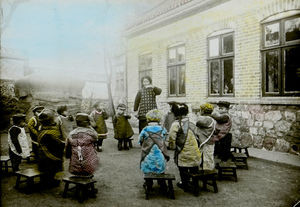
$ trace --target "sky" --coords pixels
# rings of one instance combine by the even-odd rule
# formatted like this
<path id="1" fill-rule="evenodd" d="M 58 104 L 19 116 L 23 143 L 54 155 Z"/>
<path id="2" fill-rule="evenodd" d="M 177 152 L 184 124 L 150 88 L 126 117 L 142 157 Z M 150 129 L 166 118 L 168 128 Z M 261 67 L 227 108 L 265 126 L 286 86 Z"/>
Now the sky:
<path id="1" fill-rule="evenodd" d="M 122 44 L 121 38 L 124 27 L 129 22 L 134 20 L 136 16 L 158 4 L 162 0 L 0 0 L 2 2 L 3 16 L 2 25 L 8 23 L 4 30 L 1 30 L 1 36 L 2 52 L 24 58 L 28 60 L 29 67 L 45 69 L 72 71 L 103 71 L 103 53 L 111 54 L 112 48 Z M 8 14 L 14 2 L 16 2 L 16 7 L 10 19 Z"/>

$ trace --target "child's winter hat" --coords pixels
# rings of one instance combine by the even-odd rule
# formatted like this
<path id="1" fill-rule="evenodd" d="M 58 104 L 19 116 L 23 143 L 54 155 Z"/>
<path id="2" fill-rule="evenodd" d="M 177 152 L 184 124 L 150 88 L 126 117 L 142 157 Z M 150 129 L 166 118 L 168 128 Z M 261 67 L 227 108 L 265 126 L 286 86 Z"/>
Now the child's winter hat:
<path id="1" fill-rule="evenodd" d="M 126 105 L 122 103 L 121 103 L 116 107 L 124 110 L 126 109 Z"/>
<path id="2" fill-rule="evenodd" d="M 215 107 L 211 104 L 207 103 L 200 105 L 200 108 L 203 113 L 207 114 L 211 114 L 214 108 Z"/>
<path id="3" fill-rule="evenodd" d="M 39 119 L 43 125 L 50 126 L 54 124 L 55 124 L 54 117 L 55 119 L 55 112 L 53 110 L 49 109 L 45 108 L 47 109 L 45 109 L 40 113 L 38 119 L 39 117 Z"/>
<path id="4" fill-rule="evenodd" d="M 230 103 L 226 101 L 220 101 L 216 104 L 220 107 L 224 107 L 228 109 L 229 109 Z"/>
<path id="5" fill-rule="evenodd" d="M 44 108 L 44 106 L 38 106 L 40 105 L 36 106 L 31 110 L 34 112 L 36 112 L 38 110 L 43 110 Z"/>
<path id="6" fill-rule="evenodd" d="M 12 119 L 14 124 L 19 124 L 22 120 L 26 121 L 25 120 L 26 115 L 24 114 L 19 114 L 21 113 L 13 115 Z"/>
<path id="7" fill-rule="evenodd" d="M 150 111 L 146 114 L 146 117 L 148 122 L 158 122 L 160 121 L 162 117 L 162 113 L 157 109 L 154 109 Z"/>

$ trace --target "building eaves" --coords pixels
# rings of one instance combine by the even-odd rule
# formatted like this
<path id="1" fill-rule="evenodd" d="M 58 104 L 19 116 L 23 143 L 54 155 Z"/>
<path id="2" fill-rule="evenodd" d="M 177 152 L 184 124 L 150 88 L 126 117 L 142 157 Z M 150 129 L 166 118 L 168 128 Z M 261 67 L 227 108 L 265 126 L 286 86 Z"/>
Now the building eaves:
<path id="1" fill-rule="evenodd" d="M 166 0 L 151 10 L 147 12 L 141 20 L 137 21 L 125 30 L 125 36 L 128 38 L 141 34 L 161 26 L 163 26 L 192 15 L 198 12 L 204 11 L 211 8 L 230 0 Z"/>

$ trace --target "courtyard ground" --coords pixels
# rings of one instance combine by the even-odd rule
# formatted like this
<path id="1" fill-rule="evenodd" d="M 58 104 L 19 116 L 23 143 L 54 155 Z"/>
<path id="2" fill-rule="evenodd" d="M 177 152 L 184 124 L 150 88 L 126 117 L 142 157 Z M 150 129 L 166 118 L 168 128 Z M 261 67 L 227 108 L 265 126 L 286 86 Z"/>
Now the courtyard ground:
<path id="1" fill-rule="evenodd" d="M 128 151 L 117 151 L 117 141 L 111 137 L 114 135 L 110 129 L 110 136 L 104 141 L 103 148 L 103 152 L 98 153 L 100 160 L 100 166 L 94 177 L 97 181 L 96 186 L 98 190 L 97 198 L 90 198 L 82 204 L 77 201 L 75 197 L 70 194 L 67 198 L 62 198 L 63 186 L 62 182 L 59 187 L 38 190 L 29 195 L 14 189 L 16 178 L 12 173 L 6 174 L 1 174 L 1 203 L 3 207 L 17 207 L 62 206 L 66 207 L 71 206 L 111 206 L 115 207 L 138 206 L 209 206 L 227 206 L 236 207 L 243 206 L 258 207 L 262 206 L 267 207 L 285 207 L 294 206 L 300 199 L 300 167 L 268 161 L 251 157 L 248 160 L 249 170 L 238 169 L 238 183 L 230 180 L 217 181 L 219 192 L 214 194 L 212 191 L 200 191 L 200 195 L 196 197 L 191 193 L 186 193 L 175 185 L 180 180 L 178 170 L 172 159 L 168 163 L 167 173 L 173 173 L 177 177 L 174 183 L 175 201 L 158 194 L 158 188 L 150 196 L 150 200 L 145 200 L 145 195 L 143 187 L 143 177 L 139 169 L 140 152 L 140 148 L 137 142 L 138 136 L 134 135 L 133 148 Z M 2 155 L 8 155 L 7 144 L 7 135 L 1 134 L 1 147 Z M 34 166 L 34 164 L 23 161 L 20 168 L 25 168 Z M 67 172 L 68 166 L 68 159 L 65 162 L 65 172 Z M 174 151 L 169 151 L 172 157 Z M 59 177 L 64 175 L 58 174 Z"/>

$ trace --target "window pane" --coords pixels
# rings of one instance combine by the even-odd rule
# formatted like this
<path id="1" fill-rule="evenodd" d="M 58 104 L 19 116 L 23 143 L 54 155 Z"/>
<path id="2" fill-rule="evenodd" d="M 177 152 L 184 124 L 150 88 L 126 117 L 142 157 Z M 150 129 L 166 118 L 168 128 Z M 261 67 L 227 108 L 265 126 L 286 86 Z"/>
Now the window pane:
<path id="1" fill-rule="evenodd" d="M 175 48 L 171 48 L 170 50 L 169 48 L 169 56 L 168 63 L 172 63 L 176 62 L 176 49 Z"/>
<path id="2" fill-rule="evenodd" d="M 176 67 L 170 67 L 169 70 L 169 94 L 172 95 L 176 95 Z"/>
<path id="3" fill-rule="evenodd" d="M 279 80 L 279 58 L 279 51 L 271 51 L 266 53 L 266 92 L 279 92 L 279 84 L 278 86 Z"/>
<path id="4" fill-rule="evenodd" d="M 285 24 L 285 35 L 286 41 L 300 40 L 300 17 L 297 18 L 291 19 L 286 21 Z"/>
<path id="5" fill-rule="evenodd" d="M 265 28 L 265 46 L 267 47 L 277 45 L 279 45 L 279 23 L 273 23 L 275 24 L 266 25 Z"/>
<path id="6" fill-rule="evenodd" d="M 232 94 L 233 92 L 233 63 L 233 59 L 226 59 L 228 60 L 224 60 L 223 65 L 224 63 L 224 80 L 223 93 L 226 94 Z"/>
<path id="7" fill-rule="evenodd" d="M 145 59 L 146 59 L 145 62 L 146 67 L 147 69 L 151 69 L 152 67 L 152 56 L 151 55 L 147 55 Z"/>
<path id="8" fill-rule="evenodd" d="M 178 61 L 181 62 L 185 60 L 185 47 L 179 47 L 177 51 L 178 53 Z"/>
<path id="9" fill-rule="evenodd" d="M 140 56 L 139 61 L 139 70 L 141 71 L 146 69 L 146 67 L 145 56 Z"/>
<path id="10" fill-rule="evenodd" d="M 185 94 L 185 66 L 180 66 L 178 67 L 179 71 L 179 94 Z"/>
<path id="11" fill-rule="evenodd" d="M 223 39 L 223 54 L 230 53 L 234 52 L 233 51 L 233 35 L 227 35 L 229 36 L 224 36 Z"/>
<path id="12" fill-rule="evenodd" d="M 213 94 L 219 94 L 220 75 L 219 69 L 220 70 L 219 62 L 217 61 L 212 61 L 214 62 L 210 62 L 210 91 L 211 89 L 210 93 Z"/>
<path id="13" fill-rule="evenodd" d="M 209 57 L 218 56 L 219 54 L 219 39 L 217 38 L 213 38 L 215 39 L 210 39 L 209 42 Z"/>
<path id="14" fill-rule="evenodd" d="M 285 91 L 300 91 L 300 60 L 299 62 L 300 47 L 295 47 L 297 48 L 292 48 L 285 50 Z"/>

